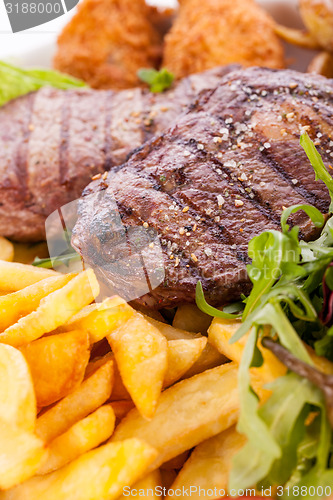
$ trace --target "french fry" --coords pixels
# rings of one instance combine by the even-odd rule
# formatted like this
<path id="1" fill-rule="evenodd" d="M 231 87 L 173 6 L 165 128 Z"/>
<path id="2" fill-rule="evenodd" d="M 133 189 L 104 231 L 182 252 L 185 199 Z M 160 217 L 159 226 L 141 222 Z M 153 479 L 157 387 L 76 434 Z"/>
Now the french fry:
<path id="1" fill-rule="evenodd" d="M 0 336 L 0 342 L 12 345 L 18 347 L 27 344 L 62 325 L 83 307 L 93 301 L 99 292 L 99 286 L 93 271 L 90 269 L 81 273 L 71 280 L 62 288 L 48 295 L 41 300 L 37 310 L 20 319 L 17 323 L 7 328 Z"/>
<path id="2" fill-rule="evenodd" d="M 182 469 L 180 471 L 175 481 L 171 487 L 173 489 L 189 489 L 191 486 L 191 498 L 198 500 L 201 498 L 200 493 L 200 487 L 204 491 L 216 489 L 218 497 L 224 496 L 223 493 L 228 491 L 228 484 L 229 474 L 231 469 L 233 456 L 241 449 L 246 442 L 246 437 L 238 433 L 234 426 L 198 445 L 194 450 Z M 166 498 L 170 500 L 170 495 Z"/>
<path id="3" fill-rule="evenodd" d="M 193 365 L 199 358 L 207 343 L 207 338 L 203 337 L 195 339 L 183 339 L 168 341 L 168 366 L 164 381 L 164 387 L 168 387 L 180 379 Z"/>
<path id="4" fill-rule="evenodd" d="M 139 313 L 137 313 L 119 328 L 106 337 L 109 342 L 117 363 L 122 380 L 132 399 L 142 415 L 147 418 L 151 418 L 154 414 L 162 388 L 164 379 L 167 369 L 168 346 L 165 337 Z"/>
<path id="5" fill-rule="evenodd" d="M 108 439 L 111 435 L 115 426 L 115 414 L 111 405 L 105 405 L 96 410 L 96 411 L 75 424 L 63 434 L 54 439 L 48 446 L 48 457 L 46 461 L 42 463 L 37 473 L 43 475 L 54 471 L 74 460 L 85 453 L 95 448 Z"/>
<path id="6" fill-rule="evenodd" d="M 42 242 L 33 244 L 27 243 L 13 243 L 14 249 L 14 261 L 18 263 L 27 264 L 32 264 L 36 257 L 43 259 L 49 257 L 48 247 L 46 242 Z"/>
<path id="7" fill-rule="evenodd" d="M 162 480 L 160 471 L 157 469 L 146 476 L 131 487 L 128 486 L 124 488 L 124 494 L 119 497 L 119 500 L 130 497 L 139 497 L 149 499 L 161 498 L 161 494 L 157 493 L 162 491 Z"/>
<path id="8" fill-rule="evenodd" d="M 17 427 L 16 427 L 1 419 L 0 422 L 0 489 L 9 489 L 21 483 L 34 475 L 39 466 L 46 457 L 45 444 L 33 434 Z"/>
<path id="9" fill-rule="evenodd" d="M 52 270 L 32 266 L 28 265 L 0 260 L 0 290 L 8 292 L 18 291 L 19 290 L 35 283 L 49 277 L 56 276 L 60 274 Z"/>
<path id="10" fill-rule="evenodd" d="M 185 375 L 187 378 L 225 363 L 226 357 L 219 352 L 215 347 L 209 343 L 207 343 L 205 348 L 197 361 L 189 370 Z M 175 328 L 167 324 L 159 322 L 151 318 L 146 317 L 146 319 L 160 331 L 168 340 L 189 339 L 193 339 L 202 338 L 203 336 L 197 333 L 189 332 Z"/>
<path id="11" fill-rule="evenodd" d="M 135 436 L 154 446 L 158 452 L 158 456 L 148 470 L 154 470 L 167 461 L 235 424 L 239 411 L 239 401 L 237 383 L 237 364 L 230 363 L 215 368 L 180 382 L 163 392 L 161 396 L 153 419 L 148 421 L 140 415 L 137 409 L 133 409 L 119 424 L 111 440 L 114 442 Z"/>
<path id="12" fill-rule="evenodd" d="M 0 237 L 0 260 L 12 262 L 10 261 L 13 261 L 14 255 L 14 247 L 12 243 L 8 240 L 2 237 Z"/>
<path id="13" fill-rule="evenodd" d="M 240 363 L 242 355 L 247 339 L 247 335 L 243 337 L 238 341 L 232 344 L 229 343 L 230 339 L 240 326 L 240 322 L 233 320 L 227 320 L 215 317 L 208 331 L 208 336 L 209 342 L 230 359 L 235 362 Z M 251 373 L 255 375 L 256 378 L 262 380 L 262 384 L 268 383 L 285 374 L 287 370 L 285 366 L 267 349 L 261 346 L 260 343 L 259 347 L 264 359 L 264 364 L 258 368 L 251 368 Z M 268 395 L 271 393 L 263 389 L 262 393 Z"/>
<path id="14" fill-rule="evenodd" d="M 132 316 L 134 315 L 135 311 L 124 300 L 117 296 L 105 299 L 102 303 L 88 306 L 81 311 L 69 320 L 66 324 L 62 326 L 62 330 L 82 329 L 88 331 L 91 345 L 105 338 L 108 333 L 118 328 Z"/>
<path id="15" fill-rule="evenodd" d="M 176 328 L 191 332 L 205 334 L 207 330 L 211 323 L 213 318 L 210 316 L 204 313 L 194 304 L 183 304 L 177 308 L 172 325 Z"/>
<path id="16" fill-rule="evenodd" d="M 109 359 L 87 378 L 83 382 L 76 390 L 47 410 L 38 417 L 36 425 L 36 432 L 38 436 L 46 442 L 49 442 L 65 432 L 76 423 L 101 406 L 110 396 L 112 390 L 113 378 L 113 359 Z"/>
<path id="17" fill-rule="evenodd" d="M 28 363 L 34 384 L 37 403 L 39 407 L 47 406 L 59 400 L 67 395 L 79 386 L 83 379 L 88 362 L 90 353 L 89 346 L 89 339 L 87 333 L 83 331 L 74 331 L 65 333 L 41 338 L 25 346 L 20 349 Z"/>
<path id="18" fill-rule="evenodd" d="M 42 476 L 37 476 L 9 491 L 0 493 L 0 500 L 107 500 L 116 500 L 123 492 L 123 488 L 133 484 L 142 477 L 156 456 L 156 451 L 147 444 L 137 439 L 132 439 L 117 443 L 110 443 L 88 452 L 64 467 L 50 474 Z"/>
<path id="19" fill-rule="evenodd" d="M 25 316 L 35 310 L 39 305 L 41 300 L 48 295 L 64 286 L 72 279 L 74 275 L 67 274 L 69 275 L 57 275 L 42 280 L 18 291 L 0 297 L 0 331 L 4 331 L 4 330 L 18 321 L 21 317 Z"/>
<path id="20" fill-rule="evenodd" d="M 0 344 L 0 419 L 5 420 L 11 424 L 31 433 L 35 427 L 36 417 L 37 411 L 35 394 L 32 379 L 27 362 L 22 354 L 16 349 L 10 346 Z"/>

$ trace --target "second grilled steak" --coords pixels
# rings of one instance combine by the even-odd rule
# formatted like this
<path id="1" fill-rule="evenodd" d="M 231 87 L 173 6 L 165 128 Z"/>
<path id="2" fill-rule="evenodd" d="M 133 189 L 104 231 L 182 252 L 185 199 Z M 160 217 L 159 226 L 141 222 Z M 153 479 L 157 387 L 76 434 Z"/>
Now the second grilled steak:
<path id="1" fill-rule="evenodd" d="M 0 108 L 0 234 L 20 241 L 37 241 L 45 238 L 45 220 L 49 214 L 61 206 L 79 197 L 92 176 L 124 162 L 131 151 L 172 124 L 178 115 L 184 111 L 202 89 L 214 87 L 229 68 L 225 67 L 189 77 L 179 82 L 170 90 L 162 94 L 154 94 L 140 88 L 118 92 L 85 89 L 75 90 L 61 90 L 46 88 L 17 99 Z"/>
<path id="2" fill-rule="evenodd" d="M 251 238 L 265 230 L 280 228 L 280 217 L 284 206 L 303 203 L 313 204 L 323 212 L 328 211 L 329 199 L 327 190 L 321 182 L 316 182 L 313 170 L 299 143 L 300 132 L 305 127 L 316 142 L 327 166 L 332 162 L 333 148 L 331 137 L 333 122 L 333 81 L 321 77 L 289 71 L 277 71 L 253 68 L 233 72 L 224 77 L 216 89 L 204 92 L 195 106 L 164 134 L 145 145 L 118 171 L 90 184 L 80 202 L 79 219 L 74 231 L 73 244 L 90 264 L 96 267 L 96 260 L 106 263 L 123 250 L 117 245 L 110 214 L 112 199 L 116 200 L 122 222 L 127 229 L 136 226 L 153 228 L 158 234 L 162 245 L 165 273 L 165 281 L 140 300 L 160 308 L 195 301 L 195 284 L 201 279 L 209 301 L 217 305 L 236 299 L 249 288 L 245 266 L 247 259 L 247 244 Z M 304 213 L 294 216 L 293 223 L 299 223 L 303 237 L 311 238 L 313 228 Z M 117 280 L 103 269 L 104 279 Z"/>

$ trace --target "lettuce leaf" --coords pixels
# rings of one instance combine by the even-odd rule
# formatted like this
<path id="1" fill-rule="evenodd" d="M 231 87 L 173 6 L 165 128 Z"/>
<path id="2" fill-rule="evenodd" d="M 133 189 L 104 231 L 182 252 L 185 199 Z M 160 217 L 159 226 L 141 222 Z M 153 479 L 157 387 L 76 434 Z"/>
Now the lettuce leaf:
<path id="1" fill-rule="evenodd" d="M 30 92 L 35 91 L 44 86 L 50 86 L 61 89 L 65 89 L 81 87 L 86 87 L 85 83 L 68 75 L 63 74 L 53 70 L 37 69 L 24 70 L 0 61 L 0 106 L 2 106 L 11 100 Z"/>

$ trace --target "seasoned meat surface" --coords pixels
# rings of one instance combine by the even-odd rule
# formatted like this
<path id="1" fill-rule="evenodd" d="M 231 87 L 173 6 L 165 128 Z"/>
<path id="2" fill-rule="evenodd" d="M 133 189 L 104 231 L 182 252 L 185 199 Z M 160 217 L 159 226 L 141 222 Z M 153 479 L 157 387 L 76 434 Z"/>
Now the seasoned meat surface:
<path id="1" fill-rule="evenodd" d="M 15 100 L 0 109 L 0 235 L 9 237 L 19 241 L 38 241 L 45 237 L 45 220 L 49 214 L 61 206 L 79 197 L 92 176 L 123 163 L 130 152 L 172 124 L 176 117 L 184 111 L 202 89 L 213 88 L 231 68 L 224 67 L 186 78 L 164 94 L 154 94 L 139 88 L 119 92 L 88 90 L 60 90 L 45 88 Z"/>
<path id="2" fill-rule="evenodd" d="M 74 230 L 73 244 L 92 267 L 120 253 L 109 214 L 112 203 L 116 200 L 120 216 L 127 231 L 134 226 L 149 227 L 158 233 L 163 253 L 165 276 L 164 282 L 141 300 L 157 307 L 174 306 L 183 302 L 194 302 L 196 282 L 201 279 L 208 300 L 217 306 L 237 298 L 250 289 L 245 266 L 247 262 L 247 244 L 252 237 L 266 230 L 280 229 L 280 217 L 284 206 L 299 204 L 312 204 L 325 213 L 329 206 L 329 194 L 323 183 L 316 181 L 313 170 L 299 143 L 300 133 L 305 129 L 315 141 L 327 167 L 333 158 L 333 143 L 331 139 L 333 120 L 333 80 L 297 72 L 252 68 L 232 72 L 224 77 L 215 89 L 204 91 L 194 106 L 163 134 L 147 143 L 121 168 L 91 183 L 85 190 L 79 205 L 79 219 Z M 291 222 L 300 226 L 302 238 L 312 238 L 314 229 L 302 211 L 294 216 Z M 103 268 L 103 279 L 117 279 Z"/>

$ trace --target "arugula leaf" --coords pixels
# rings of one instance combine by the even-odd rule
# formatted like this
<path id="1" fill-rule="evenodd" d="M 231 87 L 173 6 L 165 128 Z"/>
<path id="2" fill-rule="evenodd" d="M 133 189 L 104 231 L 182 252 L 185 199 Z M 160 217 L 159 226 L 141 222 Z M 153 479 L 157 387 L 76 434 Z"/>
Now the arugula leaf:
<path id="1" fill-rule="evenodd" d="M 73 252 L 58 256 L 59 257 L 41 259 L 37 257 L 35 259 L 32 265 L 36 267 L 40 267 L 50 269 L 54 268 L 57 264 L 64 264 L 68 266 L 72 262 L 81 260 L 81 256 L 77 253 L 74 250 Z"/>
<path id="2" fill-rule="evenodd" d="M 257 329 L 253 328 L 250 333 L 244 351 L 239 368 L 239 385 L 241 411 L 237 429 L 248 437 L 248 442 L 237 454 L 233 460 L 233 465 L 229 479 L 229 489 L 235 489 L 251 487 L 268 474 L 275 460 L 281 457 L 281 451 L 264 420 L 258 415 L 258 399 L 251 387 L 250 369 L 256 356 L 257 346 Z"/>
<path id="3" fill-rule="evenodd" d="M 321 227 L 324 225 L 325 219 L 322 213 L 316 208 L 312 206 L 304 204 L 298 204 L 300 205 L 295 205 L 285 209 L 284 210 L 281 217 L 281 224 L 282 232 L 286 234 L 289 229 L 289 225 L 287 224 L 287 220 L 290 215 L 302 210 L 308 215 L 315 227 Z"/>
<path id="4" fill-rule="evenodd" d="M 161 93 L 166 90 L 170 88 L 174 80 L 174 75 L 165 68 L 163 68 L 159 71 L 153 68 L 149 69 L 143 69 L 138 70 L 138 76 L 140 80 L 148 84 L 151 92 L 156 93 Z"/>
<path id="5" fill-rule="evenodd" d="M 207 303 L 205 299 L 202 284 L 199 280 L 196 286 L 196 303 L 199 309 L 203 312 L 209 315 L 225 319 L 236 319 L 241 317 L 241 313 L 236 314 L 230 313 L 225 312 L 215 308 Z"/>
<path id="6" fill-rule="evenodd" d="M 318 152 L 313 142 L 310 138 L 306 131 L 300 136 L 300 142 L 315 172 L 316 176 L 316 180 L 320 179 L 324 182 L 328 189 L 331 197 L 331 202 L 329 210 L 331 214 L 333 211 L 333 180 L 331 176 L 328 172 L 324 164 L 320 154 Z"/>
<path id="7" fill-rule="evenodd" d="M 44 86 L 50 86 L 61 89 L 66 89 L 80 87 L 86 87 L 85 83 L 77 79 L 61 73 L 51 70 L 37 69 L 25 70 L 0 61 L 0 107 L 11 100 L 30 92 L 35 91 Z"/>

